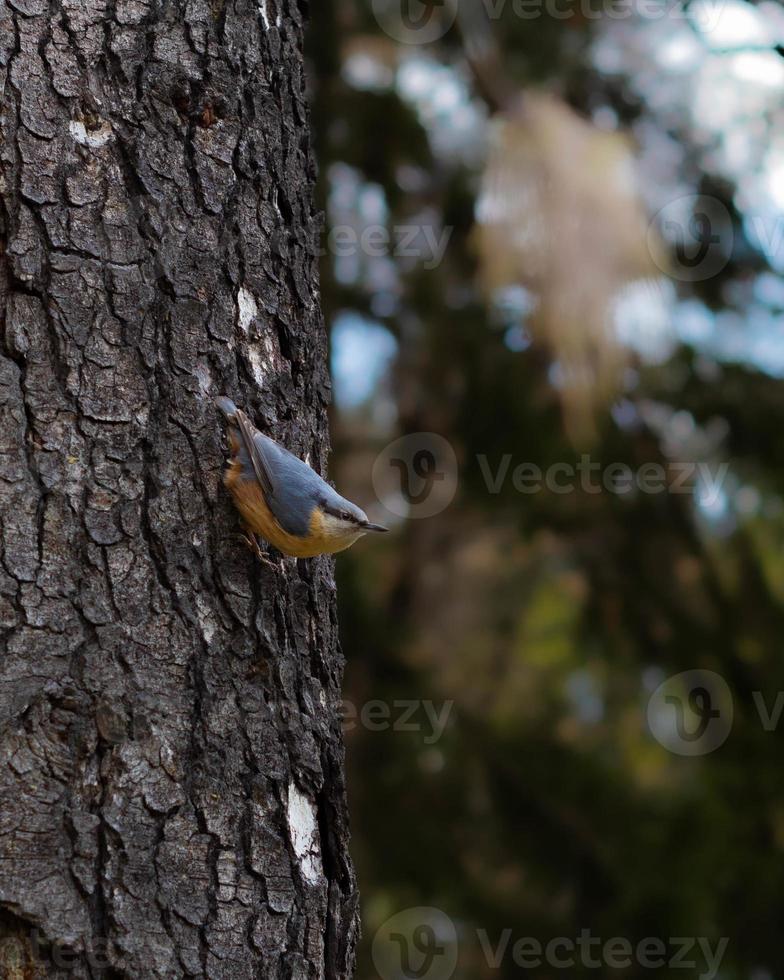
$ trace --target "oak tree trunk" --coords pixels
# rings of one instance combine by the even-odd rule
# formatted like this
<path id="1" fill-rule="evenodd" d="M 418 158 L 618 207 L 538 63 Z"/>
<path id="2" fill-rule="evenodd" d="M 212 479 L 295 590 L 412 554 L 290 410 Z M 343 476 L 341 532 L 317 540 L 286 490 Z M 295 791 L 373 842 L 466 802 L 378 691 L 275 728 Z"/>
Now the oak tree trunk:
<path id="1" fill-rule="evenodd" d="M 219 482 L 225 447 L 213 396 L 226 391 L 274 436 L 323 471 L 326 458 L 326 349 L 313 248 L 313 176 L 302 67 L 303 5 L 278 0 L 0 0 L 0 626 L 0 976 L 67 977 L 347 978 L 357 932 L 355 883 L 349 857 L 339 705 L 341 675 L 330 559 L 260 565 L 236 537 L 237 518 Z"/>

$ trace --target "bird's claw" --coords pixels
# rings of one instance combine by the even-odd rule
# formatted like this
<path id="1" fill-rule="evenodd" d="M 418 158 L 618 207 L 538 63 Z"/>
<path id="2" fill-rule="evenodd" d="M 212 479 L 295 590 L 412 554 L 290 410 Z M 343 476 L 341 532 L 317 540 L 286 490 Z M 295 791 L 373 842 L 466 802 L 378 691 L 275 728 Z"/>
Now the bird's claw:
<path id="1" fill-rule="evenodd" d="M 253 553 L 256 559 L 277 571 L 277 565 L 266 557 L 260 546 L 255 534 L 249 529 L 245 527 L 240 537 Z"/>

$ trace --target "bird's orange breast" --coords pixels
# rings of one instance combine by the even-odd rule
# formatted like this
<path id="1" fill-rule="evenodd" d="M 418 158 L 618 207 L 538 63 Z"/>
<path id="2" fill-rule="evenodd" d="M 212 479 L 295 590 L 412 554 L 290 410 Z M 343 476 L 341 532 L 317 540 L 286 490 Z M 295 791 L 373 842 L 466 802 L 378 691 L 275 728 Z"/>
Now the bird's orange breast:
<path id="1" fill-rule="evenodd" d="M 299 557 L 304 557 L 303 549 L 309 542 L 285 531 L 274 517 L 265 499 L 258 481 L 254 479 L 248 479 L 243 476 L 241 464 L 235 460 L 230 463 L 224 475 L 224 483 L 231 494 L 237 508 L 249 529 L 264 538 L 283 553 Z"/>

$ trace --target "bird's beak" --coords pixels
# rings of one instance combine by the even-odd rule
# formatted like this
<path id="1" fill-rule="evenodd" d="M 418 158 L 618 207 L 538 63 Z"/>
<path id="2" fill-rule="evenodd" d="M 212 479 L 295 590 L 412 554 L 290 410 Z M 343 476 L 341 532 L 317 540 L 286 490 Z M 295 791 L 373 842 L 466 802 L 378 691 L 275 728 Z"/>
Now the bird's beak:
<path id="1" fill-rule="evenodd" d="M 388 532 L 390 528 L 377 524 L 368 522 L 362 525 L 362 531 L 381 532 Z"/>

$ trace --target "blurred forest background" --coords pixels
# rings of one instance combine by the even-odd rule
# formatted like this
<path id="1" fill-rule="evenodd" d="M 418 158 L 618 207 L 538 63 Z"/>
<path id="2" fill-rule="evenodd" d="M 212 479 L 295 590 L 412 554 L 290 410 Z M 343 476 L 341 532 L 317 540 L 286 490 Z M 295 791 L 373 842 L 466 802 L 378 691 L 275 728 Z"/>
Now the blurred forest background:
<path id="1" fill-rule="evenodd" d="M 396 533 L 358 545 L 337 561 L 349 701 L 416 699 L 454 705 L 439 739 L 420 711 L 418 732 L 352 725 L 347 733 L 353 842 L 364 908 L 359 980 L 378 976 L 370 951 L 375 930 L 402 908 L 434 905 L 452 918 L 461 934 L 459 979 L 519 976 L 510 957 L 492 971 L 476 943 L 475 928 L 539 937 L 681 936 L 730 937 L 720 977 L 766 980 L 784 976 L 781 924 L 784 889 L 784 769 L 780 725 L 763 725 L 754 692 L 772 709 L 784 681 L 784 14 L 778 3 L 738 0 L 616 7 L 578 0 L 522 18 L 519 5 L 463 0 L 433 6 L 433 39 L 420 44 L 394 30 L 396 3 L 320 0 L 312 5 L 309 58 L 325 232 L 321 283 L 331 339 L 334 397 L 332 479 Z M 691 493 L 540 492 L 520 494 L 508 478 L 491 494 L 478 457 L 496 474 L 505 453 L 518 463 L 576 463 L 585 452 L 598 463 L 729 465 L 718 492 L 697 482 Z M 651 692 L 669 676 L 695 668 L 715 671 L 729 683 L 734 704 L 733 729 L 720 749 L 692 758 L 670 753 L 652 736 L 645 718 Z M 457 454 L 458 490 L 450 505 L 428 518 L 404 520 L 377 505 L 369 479 L 377 454 L 395 438 L 420 431 L 441 434 Z M 387 229 L 389 249 L 373 237 L 355 249 L 329 231 Z M 418 229 L 413 247 L 394 247 L 400 227 Z M 658 971 L 634 967 L 616 975 L 649 977 Z"/>

